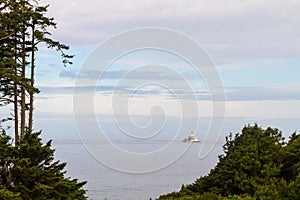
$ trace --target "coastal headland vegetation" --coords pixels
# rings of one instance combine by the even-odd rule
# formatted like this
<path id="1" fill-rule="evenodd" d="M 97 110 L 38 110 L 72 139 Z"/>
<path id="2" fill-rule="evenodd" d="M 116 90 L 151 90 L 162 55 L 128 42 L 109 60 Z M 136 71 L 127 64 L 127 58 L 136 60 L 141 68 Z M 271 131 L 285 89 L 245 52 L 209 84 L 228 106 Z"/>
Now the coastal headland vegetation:
<path id="1" fill-rule="evenodd" d="M 248 125 L 243 128 L 241 132 L 234 135 L 231 133 L 226 138 L 226 142 L 223 146 L 224 154 L 219 156 L 219 160 L 215 167 L 211 169 L 210 173 L 197 179 L 194 183 L 187 185 L 182 185 L 180 191 L 160 196 L 159 200 L 172 199 L 180 199 L 185 200 L 194 199 L 198 200 L 221 199 L 241 199 L 245 200 L 260 199 L 268 199 L 273 200 L 280 199 L 293 200 L 300 199 L 300 135 L 295 132 L 287 140 L 282 136 L 282 132 L 278 129 L 269 127 L 264 129 L 256 124 L 254 125 Z"/>
<path id="2" fill-rule="evenodd" d="M 64 169 L 67 164 L 54 160 L 54 151 L 51 147 L 51 140 L 44 145 L 40 136 L 41 132 L 34 131 L 34 97 L 39 91 L 35 84 L 35 75 L 36 61 L 40 45 L 44 45 L 44 47 L 58 51 L 61 55 L 63 65 L 71 64 L 70 59 L 74 56 L 64 53 L 69 47 L 56 40 L 52 39 L 50 30 L 57 27 L 53 18 L 47 16 L 48 5 L 40 5 L 38 0 L 31 1 L 27 0 L 0 0 L 0 108 L 7 111 L 6 115 L 1 112 L 0 121 L 0 199 L 7 200 L 16 199 L 86 199 L 85 192 L 83 187 L 86 182 L 80 182 L 76 179 L 72 179 L 65 176 L 66 172 Z"/>

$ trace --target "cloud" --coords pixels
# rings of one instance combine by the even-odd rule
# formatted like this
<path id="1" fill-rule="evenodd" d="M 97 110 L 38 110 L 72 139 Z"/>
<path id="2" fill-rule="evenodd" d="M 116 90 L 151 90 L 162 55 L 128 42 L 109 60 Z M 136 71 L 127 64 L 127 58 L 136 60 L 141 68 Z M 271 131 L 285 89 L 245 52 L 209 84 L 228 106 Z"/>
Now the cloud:
<path id="1" fill-rule="evenodd" d="M 295 100 L 291 101 L 275 100 L 256 101 L 229 101 L 225 102 L 226 106 L 226 117 L 245 117 L 254 121 L 260 119 L 300 119 L 299 113 L 300 111 L 300 100 Z M 167 110 L 166 115 L 167 117 L 174 116 L 180 116 L 180 104 L 182 103 L 189 104 L 189 100 L 178 101 L 174 99 L 167 99 L 156 96 L 158 97 L 144 98 L 136 98 L 130 99 L 130 103 L 128 104 L 129 112 L 128 114 L 133 115 L 150 116 L 151 107 L 159 105 L 164 107 L 163 108 Z M 43 114 L 49 116 L 51 113 L 56 116 L 68 114 L 72 114 L 74 110 L 72 102 L 73 100 L 73 95 L 68 94 L 64 95 L 60 95 L 55 98 L 45 99 L 39 99 L 36 101 L 37 115 Z M 100 115 L 114 115 L 125 114 L 123 113 L 119 113 L 112 110 L 112 96 L 102 95 L 96 95 L 94 101 L 94 112 Z M 189 116 L 192 117 L 209 117 L 213 115 L 211 102 L 203 100 L 205 101 L 198 101 L 198 106 L 199 116 Z M 86 116 L 90 117 L 90 114 L 95 114 L 93 113 L 86 113 L 83 109 L 82 114 L 89 114 Z"/>
<path id="2" fill-rule="evenodd" d="M 101 70 L 87 70 L 78 73 L 74 71 L 63 70 L 59 73 L 59 77 L 66 78 L 76 79 L 77 78 L 83 78 L 93 80 L 101 80 L 99 79 L 110 80 L 114 79 L 117 80 L 123 79 L 140 80 L 145 80 L 143 79 L 150 80 L 176 80 L 180 78 L 184 79 L 185 78 L 189 80 L 195 79 L 199 78 L 199 75 L 189 72 L 182 72 L 172 73 L 164 71 L 154 71 L 150 69 L 151 70 L 142 70 L 144 71 L 134 70 L 130 71 L 126 70 L 103 71 Z"/>
<path id="3" fill-rule="evenodd" d="M 42 96 L 38 98 L 45 98 L 50 95 L 67 94 L 73 94 L 75 91 L 82 94 L 91 93 L 97 95 L 129 95 L 133 97 L 141 98 L 156 97 L 160 97 L 165 99 L 176 100 L 186 99 L 187 100 L 207 101 L 211 101 L 211 94 L 205 89 L 202 90 L 198 89 L 192 89 L 188 90 L 177 87 L 172 88 L 171 87 L 172 91 L 166 88 L 157 85 L 150 84 L 142 87 L 137 87 L 115 86 L 111 85 L 91 86 L 81 86 L 49 87 L 39 87 L 43 94 L 47 96 L 45 97 Z M 300 100 L 300 87 L 299 83 L 291 83 L 287 84 L 271 84 L 263 86 L 239 86 L 229 87 L 225 88 L 226 97 L 226 101 L 283 101 Z"/>
<path id="4" fill-rule="evenodd" d="M 110 92 L 114 90 L 115 87 L 113 86 L 97 86 L 99 87 L 91 86 L 71 86 L 53 87 L 48 87 L 42 86 L 38 88 L 42 91 L 41 92 L 47 95 L 60 94 L 73 94 L 75 89 L 78 92 L 84 93 L 88 93 L 100 91 L 104 93 L 108 91 Z M 122 91 L 126 91 L 126 88 L 122 88 Z"/>
<path id="5" fill-rule="evenodd" d="M 41 99 L 47 99 L 49 96 L 65 94 L 73 94 L 77 93 L 84 94 L 90 93 L 97 95 L 130 95 L 134 97 L 140 97 L 142 98 L 152 96 L 159 96 L 163 98 L 170 99 L 180 99 L 180 97 L 187 99 L 194 97 L 193 99 L 204 100 L 210 99 L 208 92 L 198 91 L 189 91 L 173 88 L 173 92 L 166 91 L 159 87 L 152 86 L 152 87 L 146 86 L 148 87 L 136 88 L 125 87 L 117 86 L 119 87 L 111 86 L 76 86 L 72 87 L 71 85 L 66 87 L 40 87 L 42 94 L 36 98 Z"/>
<path id="6" fill-rule="evenodd" d="M 74 79 L 79 78 L 83 78 L 92 80 L 96 80 L 100 79 L 101 74 L 102 75 L 101 79 L 119 79 L 128 71 L 124 70 L 109 71 L 93 70 L 87 70 L 79 74 L 79 72 L 72 71 L 62 70 L 59 75 L 59 77 L 69 78 Z"/>
<path id="7" fill-rule="evenodd" d="M 300 89 L 299 84 L 295 84 L 294 83 L 292 87 L 284 86 L 286 87 L 282 86 L 287 84 L 282 83 L 282 85 L 256 86 L 249 86 L 231 87 L 226 90 L 227 98 L 230 101 L 256 101 L 277 100 L 284 100 L 288 101 L 293 100 L 300 100 Z"/>
<path id="8" fill-rule="evenodd" d="M 61 70 L 60 74 L 59 72 L 59 77 L 65 77 L 73 79 L 75 79 L 77 76 L 76 72 L 72 71 L 65 70 Z"/>
<path id="9" fill-rule="evenodd" d="M 207 47 L 209 51 L 217 55 L 222 54 L 228 56 L 244 55 L 249 56 L 299 56 L 300 49 L 299 42 L 299 37 L 300 17 L 299 13 L 300 5 L 299 1 L 293 0 L 282 1 L 278 0 L 250 0 L 242 1 L 234 0 L 222 1 L 218 0 L 214 1 L 201 1 L 191 0 L 187 1 L 173 0 L 160 1 L 156 0 L 138 1 L 126 0 L 121 3 L 119 1 L 93 0 L 88 0 L 84 2 L 78 0 L 72 1 L 62 1 L 56 0 L 52 1 L 44 0 L 50 2 L 50 15 L 55 17 L 59 25 L 59 29 L 54 33 L 60 38 L 72 45 L 77 44 L 84 45 L 88 44 L 95 45 L 102 41 L 106 38 L 125 30 L 140 27 L 151 26 L 171 28 L 182 32 L 190 36 Z"/>
<path id="10" fill-rule="evenodd" d="M 58 24 L 58 29 L 53 32 L 53 36 L 59 40 L 70 45 L 74 49 L 89 51 L 104 40 L 116 34 L 133 28 L 150 27 L 159 27 L 177 30 L 192 38 L 206 48 L 220 70 L 226 84 L 227 101 L 287 101 L 300 99 L 300 88 L 298 84 L 288 85 L 286 81 L 298 81 L 297 77 L 299 73 L 300 41 L 300 2 L 296 0 L 281 1 L 277 0 L 230 0 L 226 1 L 216 0 L 212 1 L 196 0 L 181 1 L 177 0 L 167 0 L 163 1 L 155 0 L 136 1 L 130 0 L 125 0 L 121 2 L 114 0 L 88 0 L 84 2 L 77 0 L 42 0 L 50 5 L 48 16 L 53 16 Z M 115 89 L 111 83 L 122 78 L 128 80 L 137 81 L 151 78 L 156 81 L 162 79 L 175 80 L 174 74 L 148 70 L 128 74 L 123 77 L 128 71 L 124 68 L 118 68 L 114 70 L 106 71 L 101 78 L 106 82 L 105 87 L 97 87 L 96 92 L 108 95 Z M 48 94 L 71 94 L 74 88 L 70 86 L 63 87 L 43 88 Z M 149 95 L 164 95 L 168 98 L 173 98 L 157 88 L 147 90 L 141 88 L 135 92 L 141 97 Z M 78 76 L 78 70 L 62 70 L 59 74 L 61 82 L 73 80 Z M 97 70 L 90 70 L 79 75 L 97 81 L 103 71 Z M 198 100 L 209 100 L 209 96 L 206 90 L 196 90 L 192 92 L 196 95 Z M 131 94 L 136 88 L 124 86 L 116 89 L 118 93 Z M 191 98 L 191 91 L 173 90 L 187 99 Z M 82 86 L 80 91 L 94 92 L 95 86 Z M 194 80 L 194 74 L 181 71 L 187 79 Z M 278 81 L 278 85 L 266 83 Z M 84 55 L 79 59 L 84 61 Z"/>

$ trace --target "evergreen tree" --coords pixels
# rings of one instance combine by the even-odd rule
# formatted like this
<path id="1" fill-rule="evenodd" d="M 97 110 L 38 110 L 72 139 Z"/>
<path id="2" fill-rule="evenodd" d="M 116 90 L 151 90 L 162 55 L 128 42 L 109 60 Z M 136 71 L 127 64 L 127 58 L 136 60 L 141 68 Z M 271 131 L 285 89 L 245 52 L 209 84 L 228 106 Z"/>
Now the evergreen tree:
<path id="1" fill-rule="evenodd" d="M 1 41 L 0 52 L 1 57 L 0 64 L 0 80 L 1 84 L 0 91 L 1 96 L 0 105 L 4 106 L 11 103 L 14 103 L 13 111 L 14 109 L 13 117 L 8 119 L 14 119 L 15 137 L 15 143 L 18 144 L 19 138 L 24 139 L 26 127 L 32 132 L 33 126 L 34 94 L 40 91 L 34 86 L 35 75 L 34 71 L 35 67 L 36 52 L 38 49 L 38 44 L 43 43 L 50 49 L 54 49 L 60 52 L 62 57 L 62 61 L 64 65 L 70 64 L 72 63 L 68 60 L 74 56 L 65 53 L 64 50 L 69 50 L 68 46 L 52 39 L 51 34 L 48 30 L 50 28 L 57 28 L 53 18 L 46 17 L 48 6 L 39 6 L 39 0 L 34 1 L 24 0 L 17 0 L 13 1 L 7 0 L 0 2 L 0 17 L 1 22 L 0 41 Z M 27 73 L 29 67 L 30 73 Z M 30 74 L 29 77 L 25 75 Z"/>
<path id="2" fill-rule="evenodd" d="M 281 132 L 277 129 L 268 128 L 264 130 L 257 125 L 249 126 L 244 127 L 241 134 L 237 134 L 233 140 L 232 134 L 226 138 L 226 142 L 223 147 L 225 155 L 219 156 L 219 162 L 215 168 L 210 173 L 207 177 L 198 180 L 188 188 L 200 192 L 206 192 L 206 190 L 225 196 L 232 194 L 243 194 L 248 193 L 252 197 L 260 185 L 265 185 L 266 183 L 275 184 L 277 180 L 276 178 L 280 171 L 280 151 L 284 143 L 284 139 Z"/>
<path id="3" fill-rule="evenodd" d="M 51 27 L 56 27 L 53 18 L 48 18 L 46 14 L 48 6 L 39 6 L 39 0 L 32 1 L 26 0 L 1 0 L 0 5 L 0 107 L 13 104 L 13 110 L 12 117 L 0 118 L 0 131 L 2 131 L 0 137 L 0 199 L 86 199 L 85 194 L 85 190 L 82 188 L 85 182 L 80 182 L 76 179 L 66 178 L 64 169 L 67 164 L 54 161 L 54 151 L 51 147 L 51 140 L 43 145 L 39 136 L 40 133 L 33 133 L 33 102 L 34 94 L 39 91 L 34 85 L 34 73 L 36 53 L 39 43 L 44 43 L 47 47 L 61 52 L 62 60 L 64 65 L 72 63 L 68 60 L 73 57 L 64 53 L 69 47 L 57 41 L 51 39 L 51 33 L 47 30 Z M 13 139 L 7 135 L 1 124 L 1 122 L 14 119 L 14 138 L 15 144 L 13 144 Z M 30 73 L 27 73 L 29 68 Z"/>
<path id="4" fill-rule="evenodd" d="M 174 192 L 166 195 L 162 195 L 159 199 L 200 199 L 204 197 L 207 199 L 273 199 L 296 200 L 300 199 L 300 136 L 295 133 L 291 136 L 289 141 L 285 144 L 281 131 L 275 128 L 271 128 L 263 129 L 256 124 L 253 126 L 245 126 L 240 134 L 236 134 L 234 138 L 232 134 L 226 137 L 226 142 L 223 147 L 224 155 L 219 156 L 219 161 L 214 169 L 211 170 L 209 174 L 198 179 L 192 184 L 186 186 L 182 186 L 180 192 Z"/>
<path id="5" fill-rule="evenodd" d="M 87 182 L 80 182 L 76 179 L 65 178 L 65 173 L 64 169 L 67 163 L 61 163 L 58 161 L 54 161 L 54 151 L 51 147 L 51 140 L 44 145 L 43 145 L 40 138 L 39 139 L 40 132 L 36 133 L 26 133 L 24 138 L 18 146 L 13 146 L 11 139 L 4 131 L 0 137 L 0 182 L 2 186 L 0 189 L 0 199 L 5 199 L 6 196 L 13 195 L 21 199 L 37 199 L 35 200 L 44 199 L 86 199 L 85 194 L 85 190 L 81 187 Z"/>
<path id="6" fill-rule="evenodd" d="M 281 170 L 281 175 L 288 183 L 292 181 L 295 181 L 296 178 L 300 172 L 300 135 L 298 135 L 295 133 L 294 132 L 290 138 L 290 140 L 288 143 L 283 149 L 283 166 Z"/>

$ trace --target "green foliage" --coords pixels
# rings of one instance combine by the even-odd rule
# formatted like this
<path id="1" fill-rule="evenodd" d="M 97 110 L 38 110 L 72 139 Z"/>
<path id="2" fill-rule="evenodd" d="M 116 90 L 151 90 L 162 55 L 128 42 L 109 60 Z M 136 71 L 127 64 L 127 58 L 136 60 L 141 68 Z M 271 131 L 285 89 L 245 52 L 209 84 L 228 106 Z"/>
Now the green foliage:
<path id="1" fill-rule="evenodd" d="M 223 197 L 210 192 L 207 192 L 202 194 L 184 195 L 179 195 L 178 197 L 178 193 L 174 192 L 175 193 L 169 193 L 171 194 L 161 196 L 159 199 L 164 200 L 202 200 L 255 200 L 255 198 L 250 196 L 244 195 L 231 195 L 227 197 Z"/>
<path id="2" fill-rule="evenodd" d="M 300 137 L 294 133 L 290 138 L 290 140 L 286 146 L 282 148 L 284 149 L 282 150 L 283 154 L 283 166 L 281 172 L 281 176 L 288 182 L 295 181 L 296 176 L 300 173 Z"/>
<path id="3" fill-rule="evenodd" d="M 39 5 L 40 0 L 0 0 L 0 108 L 13 103 L 13 113 L 9 113 L 9 117 L 0 118 L 0 130 L 2 130 L 0 137 L 0 199 L 85 199 L 85 191 L 81 188 L 86 182 L 79 182 L 75 179 L 65 178 L 65 173 L 64 169 L 67 164 L 54 161 L 54 151 L 51 147 L 51 141 L 43 145 L 39 136 L 40 133 L 31 133 L 33 129 L 33 104 L 34 94 L 40 91 L 34 86 L 35 78 L 34 72 L 35 66 L 36 52 L 40 43 L 44 43 L 49 48 L 60 52 L 64 66 L 71 64 L 70 60 L 73 56 L 65 53 L 69 48 L 68 46 L 52 39 L 49 29 L 56 28 L 55 20 L 47 16 L 48 5 L 44 6 Z M 12 145 L 12 140 L 9 136 L 5 134 L 2 123 L 10 120 L 14 120 L 14 139 L 15 145 Z"/>
<path id="4" fill-rule="evenodd" d="M 43 145 L 40 138 L 39 139 L 40 132 L 36 133 L 27 133 L 18 146 L 11 146 L 12 139 L 3 132 L 0 138 L 0 181 L 2 188 L 0 188 L 0 199 L 9 199 L 9 195 L 14 195 L 20 199 L 86 199 L 85 195 L 85 191 L 82 187 L 87 182 L 79 182 L 75 179 L 65 178 L 65 173 L 64 169 L 67 163 L 61 163 L 58 161 L 54 161 L 54 156 L 53 158 L 54 151 L 51 147 L 51 140 L 44 145 Z"/>
<path id="5" fill-rule="evenodd" d="M 194 194 L 190 195 L 186 194 L 179 194 L 175 192 L 170 194 L 161 196 L 159 199 L 166 200 L 171 200 L 175 199 L 184 200 L 223 200 L 224 198 L 213 193 L 204 193 L 200 195 Z"/>
<path id="6" fill-rule="evenodd" d="M 201 193 L 208 191 L 225 196 L 232 194 L 248 194 L 252 196 L 258 188 L 259 185 L 262 185 L 271 180 L 279 174 L 280 170 L 278 163 L 280 156 L 279 152 L 283 144 L 283 140 L 281 132 L 276 129 L 268 128 L 264 130 L 256 125 L 244 127 L 241 134 L 236 134 L 234 140 L 232 136 L 226 137 L 226 142 L 223 148 L 226 155 L 219 156 L 219 162 L 216 167 L 212 170 L 208 176 L 198 180 L 188 188 Z"/>
<path id="7" fill-rule="evenodd" d="M 255 198 L 247 195 L 231 195 L 229 196 L 224 198 L 224 199 L 229 200 L 255 200 Z"/>
<path id="8" fill-rule="evenodd" d="M 271 128 L 263 129 L 256 124 L 253 126 L 248 125 L 244 127 L 241 133 L 237 134 L 233 137 L 231 133 L 226 139 L 226 142 L 223 147 L 224 155 L 219 156 L 219 161 L 215 168 L 211 170 L 209 174 L 198 179 L 193 184 L 182 187 L 180 191 L 161 196 L 159 199 L 194 199 L 201 198 L 206 194 L 214 194 L 217 198 L 232 199 L 270 199 L 274 200 L 279 199 L 295 200 L 300 198 L 300 136 L 295 133 L 291 136 L 289 141 L 285 144 L 281 131 L 275 128 Z M 215 197 L 211 196 L 206 199 L 212 199 Z"/>
<path id="9" fill-rule="evenodd" d="M 65 51 L 69 49 L 69 46 L 52 39 L 50 30 L 57 27 L 53 18 L 47 16 L 48 5 L 44 6 L 39 5 L 41 0 L 28 1 L 30 0 L 1 0 L 0 3 L 0 107 L 11 104 L 15 104 L 13 108 L 14 114 L 2 119 L 0 117 L 0 129 L 1 127 L 1 122 L 14 120 L 15 136 L 15 142 L 17 145 L 19 138 L 24 138 L 26 126 L 29 130 L 33 130 L 33 113 L 34 107 L 33 103 L 34 95 L 39 92 L 39 89 L 35 87 L 35 69 L 36 51 L 38 51 L 39 44 L 43 43 L 47 48 L 56 50 L 61 54 L 62 62 L 64 66 L 72 64 L 71 59 L 74 56 L 66 54 Z M 28 124 L 26 124 L 26 120 L 28 120 Z"/>
<path id="10" fill-rule="evenodd" d="M 3 200 L 22 200 L 21 196 L 20 198 L 20 193 L 15 193 L 8 190 L 4 188 L 0 185 L 0 199 Z"/>

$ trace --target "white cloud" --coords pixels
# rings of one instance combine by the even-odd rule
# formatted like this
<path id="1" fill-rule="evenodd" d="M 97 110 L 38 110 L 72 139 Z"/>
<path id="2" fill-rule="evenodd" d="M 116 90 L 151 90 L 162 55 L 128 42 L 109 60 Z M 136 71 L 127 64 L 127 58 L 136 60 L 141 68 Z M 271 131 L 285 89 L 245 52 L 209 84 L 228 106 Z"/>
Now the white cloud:
<path id="1" fill-rule="evenodd" d="M 300 101 L 274 101 L 268 100 L 270 101 L 239 101 L 241 102 L 234 101 L 230 102 L 226 102 L 227 112 L 226 116 L 229 117 L 245 117 L 255 119 L 300 119 Z"/>
<path id="2" fill-rule="evenodd" d="M 94 101 L 93 111 L 95 114 L 108 115 L 114 114 L 117 115 L 127 115 L 125 114 L 146 116 L 150 115 L 152 107 L 159 106 L 165 111 L 162 113 L 151 113 L 155 115 L 165 115 L 169 117 L 181 117 L 182 106 L 190 105 L 193 106 L 194 101 L 183 99 L 179 100 L 173 99 L 166 99 L 159 96 L 155 96 L 144 98 L 140 98 L 128 97 L 127 100 L 122 102 L 128 105 L 128 110 L 121 110 L 116 107 L 115 101 L 112 95 L 102 95 L 96 94 Z M 229 101 L 225 102 L 226 108 L 226 117 L 236 117 L 258 119 L 300 119 L 300 101 L 298 100 L 289 101 L 273 100 L 268 100 L 264 101 Z M 73 94 L 54 96 L 52 98 L 42 99 L 37 99 L 36 108 L 38 115 L 45 113 L 48 114 L 55 114 L 59 115 L 66 114 L 73 114 Z M 194 105 L 198 105 L 198 115 L 194 115 L 195 113 L 184 117 L 192 118 L 195 117 L 211 117 L 213 110 L 211 101 L 197 101 Z M 92 114 L 85 110 L 81 110 L 83 114 Z M 194 107 L 184 107 L 187 109 L 196 109 Z M 89 100 L 85 103 L 91 102 Z"/>
<path id="3" fill-rule="evenodd" d="M 44 1 L 50 3 L 50 15 L 55 17 L 59 25 L 58 35 L 72 42 L 79 43 L 93 42 L 94 44 L 102 41 L 104 38 L 128 29 L 146 26 L 158 26 L 172 28 L 183 32 L 208 45 L 223 44 L 233 52 L 248 51 L 253 48 L 272 48 L 281 47 L 285 44 L 290 48 L 296 48 L 297 46 L 292 44 L 299 34 L 300 18 L 299 12 L 300 4 L 298 1 L 294 0 L 281 1 L 277 0 L 250 0 L 244 1 L 234 0 L 222 1 L 218 0 L 212 1 L 201 1 L 191 0 L 187 1 L 173 0 L 158 1 L 158 0 L 135 1 L 131 0 L 117 1 L 91 0 L 81 1 L 77 0 L 51 1 Z M 282 53 L 280 49 L 276 49 Z"/>
<path id="4" fill-rule="evenodd" d="M 217 63 L 221 72 L 231 72 L 230 77 L 239 76 L 234 84 L 227 87 L 232 94 L 230 101 L 226 103 L 228 116 L 262 118 L 299 118 L 299 95 L 298 83 L 284 84 L 283 77 L 277 77 L 280 83 L 268 84 L 262 78 L 267 78 L 273 73 L 259 75 L 236 72 L 245 68 L 261 68 L 275 70 L 279 67 L 287 69 L 285 76 L 289 75 L 289 68 L 288 63 L 290 58 L 299 58 L 300 52 L 300 2 L 296 0 L 281 1 L 277 0 L 231 0 L 223 1 L 219 0 L 205 1 L 191 0 L 187 1 L 173 0 L 160 1 L 156 0 L 137 1 L 129 0 L 120 1 L 88 0 L 84 1 L 74 0 L 42 0 L 51 4 L 49 16 L 53 16 L 58 23 L 58 28 L 54 33 L 54 37 L 76 48 L 82 49 L 86 46 L 93 47 L 114 34 L 130 29 L 151 26 L 170 28 L 180 31 L 204 45 Z M 70 93 L 64 94 L 65 90 L 58 96 L 47 99 L 40 99 L 37 104 L 37 111 L 55 113 L 72 113 L 72 96 L 69 91 L 73 84 L 69 81 L 57 79 L 51 83 L 53 87 L 64 87 Z M 137 106 L 131 111 L 137 115 L 145 113 L 145 104 L 150 103 L 150 99 L 142 98 L 135 101 Z M 259 82 L 265 82 L 264 87 L 252 84 L 247 88 L 240 87 L 243 78 L 254 80 L 250 83 Z M 208 116 L 212 113 L 204 101 L 199 101 L 199 105 L 203 105 L 201 116 Z M 112 101 L 108 95 L 103 95 L 96 100 L 101 106 Z M 97 113 L 110 113 L 110 107 L 100 106 L 96 108 Z M 166 107 L 176 106 L 174 99 L 157 100 L 169 102 Z M 41 77 L 40 85 L 49 87 L 49 82 L 43 82 Z M 63 75 L 75 77 L 76 69 L 73 74 L 69 73 Z M 176 108 L 168 114 L 174 116 Z M 277 78 L 275 73 L 272 80 Z M 297 61 L 293 61 L 297 66 Z M 50 92 L 50 96 L 55 95 Z"/>

